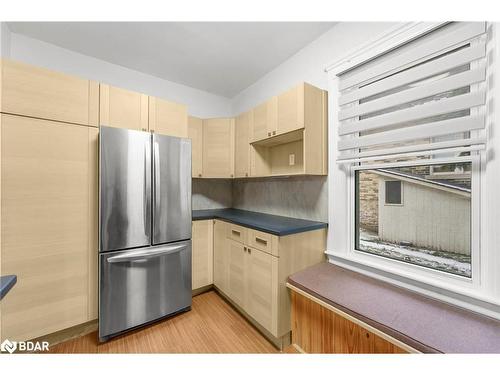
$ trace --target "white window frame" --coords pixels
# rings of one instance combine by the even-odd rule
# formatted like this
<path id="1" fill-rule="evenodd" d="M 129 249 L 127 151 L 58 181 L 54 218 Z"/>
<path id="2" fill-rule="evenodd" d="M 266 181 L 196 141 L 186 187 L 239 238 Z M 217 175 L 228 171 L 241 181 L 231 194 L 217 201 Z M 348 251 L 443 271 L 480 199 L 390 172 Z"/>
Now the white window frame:
<path id="1" fill-rule="evenodd" d="M 500 319 L 500 235 L 497 226 L 500 227 L 500 198 L 497 192 L 500 187 L 500 175 L 495 169 L 500 170 L 500 158 L 488 158 L 489 153 L 500 154 L 500 137 L 491 137 L 485 151 L 475 151 L 469 157 L 433 159 L 422 160 L 422 164 L 439 164 L 449 162 L 472 161 L 471 216 L 471 242 L 472 278 L 467 278 L 355 250 L 355 186 L 354 171 L 361 169 L 375 169 L 377 165 L 358 166 L 351 164 L 336 164 L 337 155 L 338 103 L 338 74 L 404 44 L 441 26 L 446 23 L 409 22 L 399 24 L 361 46 L 327 68 L 329 83 L 329 177 L 328 185 L 329 201 L 329 223 L 327 255 L 330 262 L 356 271 L 480 313 Z M 488 77 L 500 75 L 500 37 L 499 32 L 500 24 L 488 23 L 489 43 L 488 51 L 492 54 L 492 61 L 488 61 Z M 490 134 L 493 123 L 500 127 L 500 87 L 488 88 L 486 135 Z M 415 162 L 382 164 L 377 167 L 388 168 L 392 166 L 414 165 Z"/>

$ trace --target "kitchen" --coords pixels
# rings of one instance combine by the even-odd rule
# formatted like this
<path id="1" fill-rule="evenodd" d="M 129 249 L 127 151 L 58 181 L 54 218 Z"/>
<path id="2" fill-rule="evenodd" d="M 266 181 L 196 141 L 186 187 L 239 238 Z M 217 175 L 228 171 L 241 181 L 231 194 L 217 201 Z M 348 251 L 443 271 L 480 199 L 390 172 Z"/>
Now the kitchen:
<path id="1" fill-rule="evenodd" d="M 488 195 L 497 178 L 489 171 L 498 161 L 484 159 L 485 151 L 499 142 L 482 133 L 486 127 L 489 63 L 497 24 L 486 22 L 231 22 L 9 22 L 1 22 L 1 262 L 2 290 L 0 340 L 6 348 L 25 343 L 47 343 L 49 353 L 276 353 L 289 354 L 312 353 L 498 353 L 500 325 L 494 274 L 495 255 L 482 245 L 494 241 L 493 220 L 478 220 L 478 188 L 494 208 L 497 199 Z M 417 226 L 405 215 L 387 224 L 379 219 L 386 208 L 400 213 L 403 206 L 412 207 L 412 215 L 420 215 L 409 191 L 416 184 L 424 193 L 431 189 L 440 207 L 440 221 L 448 221 L 456 208 L 447 194 L 453 194 L 464 208 L 460 225 L 461 254 L 453 249 L 458 239 L 442 239 L 439 245 L 382 237 L 387 225 Z M 479 253 L 492 257 L 491 270 L 478 265 Z M 458 266 L 472 270 L 468 277 L 457 273 Z M 481 216 L 494 218 L 494 213 L 484 206 Z M 468 341 L 460 338 L 461 329 L 468 329 Z M 449 271 L 441 272 L 440 264 L 449 264 Z"/>

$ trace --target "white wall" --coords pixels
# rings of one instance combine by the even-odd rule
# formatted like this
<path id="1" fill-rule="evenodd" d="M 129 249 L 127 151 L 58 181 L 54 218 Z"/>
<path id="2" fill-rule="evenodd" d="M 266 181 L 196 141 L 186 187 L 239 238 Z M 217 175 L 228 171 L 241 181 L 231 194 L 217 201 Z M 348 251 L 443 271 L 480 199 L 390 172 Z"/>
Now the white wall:
<path id="1" fill-rule="evenodd" d="M 101 60 L 71 51 L 60 47 L 15 33 L 10 33 L 10 58 L 30 64 L 44 67 L 89 79 L 98 81 L 159 97 L 188 105 L 188 114 L 204 118 L 232 116 L 230 99 L 183 85 L 162 79 Z"/>
<path id="2" fill-rule="evenodd" d="M 0 57 L 8 58 L 10 54 L 10 47 L 11 35 L 10 31 L 5 23 L 6 22 L 0 22 Z"/>
<path id="3" fill-rule="evenodd" d="M 232 105 L 233 113 L 237 114 L 245 111 L 273 96 L 280 93 L 302 81 L 310 83 L 323 89 L 327 89 L 327 74 L 323 71 L 328 65 L 334 62 L 356 47 L 386 30 L 396 23 L 352 22 L 342 22 L 337 24 L 325 33 L 246 89 L 233 98 Z"/>

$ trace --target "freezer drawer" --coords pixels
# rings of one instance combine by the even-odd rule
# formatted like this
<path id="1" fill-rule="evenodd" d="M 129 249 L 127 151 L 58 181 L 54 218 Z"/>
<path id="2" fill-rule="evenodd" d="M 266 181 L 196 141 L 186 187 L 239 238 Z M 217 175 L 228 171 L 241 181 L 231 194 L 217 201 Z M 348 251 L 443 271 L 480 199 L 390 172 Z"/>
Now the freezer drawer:
<path id="1" fill-rule="evenodd" d="M 103 340 L 129 329 L 175 313 L 191 306 L 191 241 L 184 241 L 171 244 L 135 250 L 120 251 L 100 254 L 100 284 L 99 307 L 99 338 Z"/>
<path id="2" fill-rule="evenodd" d="M 100 127 L 100 176 L 99 180 L 100 196 L 100 251 L 122 250 L 137 247 L 149 246 L 151 241 L 151 133 L 107 127 Z"/>
<path id="3" fill-rule="evenodd" d="M 187 139 L 154 134 L 153 140 L 153 228 L 152 241 L 154 245 L 189 239 L 191 238 L 191 141 Z"/>

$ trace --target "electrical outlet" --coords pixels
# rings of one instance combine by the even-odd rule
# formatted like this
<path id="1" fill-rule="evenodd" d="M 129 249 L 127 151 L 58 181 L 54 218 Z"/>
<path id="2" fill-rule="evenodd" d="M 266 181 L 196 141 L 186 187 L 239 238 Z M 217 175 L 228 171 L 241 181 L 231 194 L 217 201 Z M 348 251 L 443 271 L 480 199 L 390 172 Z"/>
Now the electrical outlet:
<path id="1" fill-rule="evenodd" d="M 291 166 L 295 165 L 295 154 L 289 154 L 289 165 Z"/>

